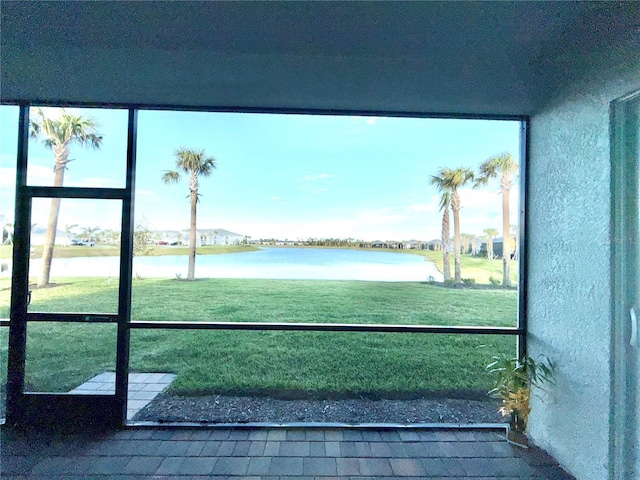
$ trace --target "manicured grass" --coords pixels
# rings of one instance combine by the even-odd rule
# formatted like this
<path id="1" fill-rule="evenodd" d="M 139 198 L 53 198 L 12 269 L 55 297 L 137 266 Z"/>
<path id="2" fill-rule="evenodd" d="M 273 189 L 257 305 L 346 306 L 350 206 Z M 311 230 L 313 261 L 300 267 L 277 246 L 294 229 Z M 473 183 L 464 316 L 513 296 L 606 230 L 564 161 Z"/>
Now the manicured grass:
<path id="1" fill-rule="evenodd" d="M 132 316 L 135 320 L 179 321 L 222 321 L 405 324 L 516 326 L 517 291 L 503 289 L 467 289 L 449 288 L 417 282 L 384 282 L 312 280 L 216 279 L 203 279 L 192 282 L 183 280 L 147 278 L 133 281 Z M 103 278 L 71 278 L 53 279 L 58 285 L 54 287 L 32 290 L 31 311 L 55 312 L 117 312 L 118 281 L 109 282 Z M 3 290 L 0 294 L 0 304 L 9 299 Z"/>
<path id="2" fill-rule="evenodd" d="M 485 258 L 468 255 L 461 255 L 461 274 L 463 279 L 467 278 L 471 278 L 475 280 L 477 284 L 490 284 L 490 278 L 492 277 L 502 282 L 503 276 L 503 263 L 502 259 L 489 260 Z M 441 251 L 421 250 L 405 250 L 406 253 L 410 253 L 425 256 L 432 260 L 436 265 L 439 271 L 442 272 L 443 259 Z M 518 281 L 518 274 L 519 262 L 513 260 L 510 265 L 510 273 L 512 285 L 517 285 Z M 450 263 L 452 277 L 454 272 L 454 256 L 450 253 Z"/>
<path id="3" fill-rule="evenodd" d="M 134 371 L 168 371 L 177 373 L 178 377 L 172 386 L 173 394 L 188 395 L 220 393 L 271 395 L 287 398 L 314 397 L 318 398 L 355 397 L 415 398 L 424 395 L 444 395 L 483 398 L 490 387 L 490 379 L 483 369 L 488 362 L 489 350 L 476 348 L 482 345 L 493 345 L 492 351 L 515 352 L 515 338 L 481 336 L 336 332 L 161 331 L 132 331 L 131 352 L 131 366 Z"/>
<path id="4" fill-rule="evenodd" d="M 131 336 L 131 371 L 153 371 L 174 372 L 179 375 L 171 389 L 178 394 L 242 393 L 277 394 L 284 397 L 373 395 L 398 397 L 425 394 L 482 395 L 490 386 L 483 369 L 491 353 L 496 350 L 514 352 L 515 337 L 337 332 L 273 332 L 133 330 Z M 175 280 L 145 279 L 134 282 L 133 318 L 138 320 L 331 322 L 475 325 L 515 325 L 516 290 L 449 289 L 423 283 L 286 280 L 227 280 L 213 279 L 190 282 Z M 35 390 L 68 391 L 93 375 L 113 369 L 115 358 L 115 325 L 33 323 L 29 325 L 27 380 Z M 103 311 L 118 289 L 104 279 L 71 278 L 59 280 L 60 286 L 34 290 L 31 309 L 35 311 Z M 494 350 L 478 350 L 476 346 L 492 343 Z M 6 340 L 0 343 L 0 359 L 6 346 Z M 0 291 L 0 304 L 5 302 L 6 291 Z"/>

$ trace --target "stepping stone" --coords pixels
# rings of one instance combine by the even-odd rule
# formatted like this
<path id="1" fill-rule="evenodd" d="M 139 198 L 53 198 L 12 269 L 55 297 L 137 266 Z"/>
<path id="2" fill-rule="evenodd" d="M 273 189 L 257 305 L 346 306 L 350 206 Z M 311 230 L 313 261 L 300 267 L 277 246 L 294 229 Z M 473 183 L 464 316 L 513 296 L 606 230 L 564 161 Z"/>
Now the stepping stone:
<path id="1" fill-rule="evenodd" d="M 127 419 L 131 420 L 135 414 L 151 402 L 156 396 L 167 388 L 176 378 L 176 374 L 164 373 L 129 373 Z M 104 372 L 90 379 L 69 392 L 74 394 L 107 395 L 111 395 L 115 394 L 115 373 L 111 372 Z"/>

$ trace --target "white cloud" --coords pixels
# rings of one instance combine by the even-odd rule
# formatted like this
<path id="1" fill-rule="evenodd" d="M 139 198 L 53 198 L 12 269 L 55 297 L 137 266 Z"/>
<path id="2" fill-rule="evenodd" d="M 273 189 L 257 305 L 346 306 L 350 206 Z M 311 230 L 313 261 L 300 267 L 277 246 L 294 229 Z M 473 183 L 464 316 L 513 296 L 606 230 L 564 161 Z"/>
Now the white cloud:
<path id="1" fill-rule="evenodd" d="M 112 179 L 101 177 L 89 177 L 83 179 L 81 183 L 83 187 L 94 188 L 113 188 L 124 187 L 121 185 L 116 181 Z"/>
<path id="2" fill-rule="evenodd" d="M 306 176 L 300 179 L 302 181 L 306 182 L 310 182 L 332 178 L 334 177 L 334 175 L 326 173 L 323 173 L 319 174 Z"/>
<path id="3" fill-rule="evenodd" d="M 155 197 L 157 195 L 155 191 L 145 190 L 140 190 L 136 189 L 135 194 L 137 196 L 151 197 Z"/>
<path id="4" fill-rule="evenodd" d="M 40 107 L 43 113 L 46 118 L 56 119 L 60 117 L 62 115 L 63 109 L 64 108 L 56 107 Z M 71 113 L 68 109 L 64 109 L 68 112 L 66 113 Z"/>
<path id="5" fill-rule="evenodd" d="M 355 125 L 360 125 L 363 123 L 365 123 L 369 125 L 373 125 L 376 124 L 379 120 L 383 120 L 379 117 L 369 116 L 353 116 L 352 119 L 352 123 L 357 124 Z"/>
<path id="6" fill-rule="evenodd" d="M 406 212 L 401 210 L 393 209 L 389 207 L 383 207 L 373 210 L 365 210 L 359 213 L 354 219 L 361 224 L 376 225 L 392 225 L 406 220 L 412 217 Z"/>
<path id="7" fill-rule="evenodd" d="M 5 186 L 13 187 L 15 184 L 15 168 L 0 167 L 0 186 L 7 187 Z"/>
<path id="8" fill-rule="evenodd" d="M 58 227 L 60 228 L 67 224 L 77 224 L 81 226 L 97 226 L 103 229 L 109 228 L 114 229 L 120 229 L 121 221 L 121 213 L 122 205 L 120 201 L 114 200 L 86 199 L 63 199 L 61 203 L 60 214 L 58 221 Z M 34 198 L 32 204 L 32 223 L 38 223 L 41 227 L 47 224 L 50 206 L 50 199 L 46 198 Z"/>
<path id="9" fill-rule="evenodd" d="M 461 230 L 466 233 L 481 235 L 486 228 L 495 228 L 501 231 L 502 221 L 502 197 L 500 192 L 492 191 L 488 189 L 460 189 L 460 195 L 462 208 L 460 212 L 461 224 Z M 518 188 L 512 188 L 510 198 L 510 224 L 516 224 L 518 220 Z"/>
<path id="10" fill-rule="evenodd" d="M 300 178 L 299 181 L 301 184 L 299 188 L 304 191 L 314 194 L 322 194 L 329 191 L 329 187 L 324 186 L 320 187 L 317 187 L 318 183 L 325 186 L 324 181 L 331 179 L 336 176 L 331 174 L 325 173 L 321 173 L 319 174 L 310 175 Z"/>
<path id="11" fill-rule="evenodd" d="M 27 183 L 30 185 L 37 185 L 48 186 L 53 185 L 54 174 L 53 170 L 53 166 L 45 166 L 29 165 L 27 172 Z"/>
<path id="12" fill-rule="evenodd" d="M 440 197 L 438 196 L 434 196 L 426 203 L 417 203 L 411 204 L 408 208 L 409 211 L 414 212 L 430 212 L 439 211 L 439 207 Z"/>

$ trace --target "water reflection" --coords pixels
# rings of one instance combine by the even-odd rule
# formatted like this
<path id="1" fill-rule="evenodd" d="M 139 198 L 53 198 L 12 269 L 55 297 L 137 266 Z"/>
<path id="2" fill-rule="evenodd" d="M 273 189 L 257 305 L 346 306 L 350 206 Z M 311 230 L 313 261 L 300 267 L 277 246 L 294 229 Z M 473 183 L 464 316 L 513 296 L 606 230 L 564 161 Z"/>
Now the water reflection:
<path id="1" fill-rule="evenodd" d="M 200 278 L 242 278 L 287 279 L 360 280 L 383 281 L 425 281 L 431 279 L 442 282 L 442 275 L 437 269 L 434 263 L 422 256 L 389 252 L 341 249 L 297 248 L 264 248 L 258 251 L 228 254 L 206 255 L 198 255 L 196 261 L 196 276 Z M 119 273 L 119 257 L 79 257 L 55 259 L 52 266 L 52 276 L 96 276 L 117 277 Z M 172 278 L 178 276 L 186 277 L 188 258 L 185 254 L 173 256 L 134 257 L 134 276 Z M 37 268 L 39 260 L 35 259 L 31 261 L 31 268 Z"/>

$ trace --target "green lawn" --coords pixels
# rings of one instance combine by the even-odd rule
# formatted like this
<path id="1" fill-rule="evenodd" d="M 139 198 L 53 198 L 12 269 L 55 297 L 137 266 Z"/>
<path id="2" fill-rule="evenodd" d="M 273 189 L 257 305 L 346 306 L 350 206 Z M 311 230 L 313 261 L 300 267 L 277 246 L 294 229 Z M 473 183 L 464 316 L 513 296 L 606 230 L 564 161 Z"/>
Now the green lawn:
<path id="1" fill-rule="evenodd" d="M 495 350 L 515 352 L 515 337 L 337 332 L 194 331 L 135 330 L 131 334 L 131 371 L 153 371 L 174 372 L 179 375 L 172 387 L 175 394 L 244 393 L 276 393 L 282 397 L 368 395 L 404 397 L 425 394 L 482 395 L 489 387 L 489 380 L 483 371 L 489 357 Z M 331 322 L 515 326 L 517 291 L 502 289 L 450 289 L 424 283 L 286 280 L 227 280 L 213 279 L 190 282 L 176 280 L 145 279 L 134 281 L 133 318 L 137 320 Z M 28 332 L 27 383 L 37 391 L 67 391 L 99 372 L 113 370 L 115 362 L 115 325 L 31 323 Z M 33 291 L 33 311 L 104 311 L 116 294 L 118 286 L 103 279 L 69 278 L 58 280 L 59 286 Z M 0 330 L 0 362 L 6 354 L 6 328 Z M 0 305 L 8 303 L 8 290 L 0 290 Z M 494 349 L 477 349 L 481 344 L 492 344 Z"/>
<path id="2" fill-rule="evenodd" d="M 134 320 L 183 321 L 229 321 L 406 324 L 516 326 L 517 294 L 515 290 L 498 289 L 465 289 L 449 288 L 417 282 L 391 282 L 239 279 L 201 279 L 194 282 L 172 279 L 145 278 L 133 281 L 132 316 Z M 30 311 L 53 312 L 96 312 L 113 313 L 117 311 L 118 283 L 102 278 L 55 278 L 56 288 L 33 289 Z M 3 289 L 0 293 L 0 304 L 8 304 L 8 291 Z"/>
<path id="3" fill-rule="evenodd" d="M 490 284 L 490 278 L 492 277 L 502 282 L 503 276 L 503 263 L 502 259 L 489 260 L 482 257 L 467 255 L 461 255 L 461 275 L 463 279 L 468 278 L 474 279 L 477 284 Z M 436 264 L 439 271 L 442 272 L 443 260 L 441 251 L 419 250 L 408 250 L 404 252 L 426 256 Z M 518 281 L 518 268 L 519 262 L 513 260 L 510 265 L 510 275 L 512 285 L 517 285 Z M 454 272 L 454 255 L 450 253 L 450 262 L 452 277 Z"/>

